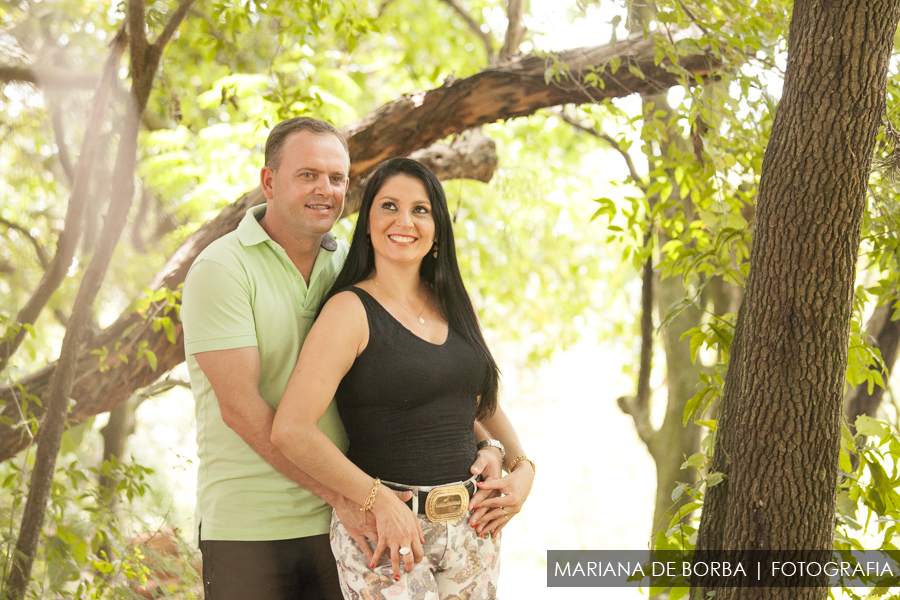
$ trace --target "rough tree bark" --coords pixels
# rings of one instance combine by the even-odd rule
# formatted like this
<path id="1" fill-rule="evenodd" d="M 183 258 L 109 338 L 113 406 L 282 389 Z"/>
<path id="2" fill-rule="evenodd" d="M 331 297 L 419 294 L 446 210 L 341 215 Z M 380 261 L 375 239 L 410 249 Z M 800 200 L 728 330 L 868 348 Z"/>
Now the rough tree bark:
<path id="1" fill-rule="evenodd" d="M 61 439 L 66 427 L 69 400 L 77 370 L 77 361 L 81 335 L 89 324 L 93 305 L 126 222 L 134 191 L 134 173 L 141 116 L 146 106 L 163 49 L 183 19 L 194 0 L 182 0 L 155 43 L 149 44 L 145 36 L 144 0 L 131 0 L 128 5 L 127 17 L 133 81 L 132 94 L 118 148 L 114 178 L 112 182 L 112 200 L 95 253 L 80 285 L 63 342 L 59 360 L 44 402 L 47 414 L 41 427 L 41 434 L 19 534 L 5 587 L 8 600 L 19 600 L 24 597 L 30 578 L 45 515 Z"/>
<path id="2" fill-rule="evenodd" d="M 785 83 L 762 168 L 747 289 L 736 327 L 711 470 L 725 475 L 724 482 L 708 490 L 697 545 L 699 550 L 831 550 L 833 539 L 841 413 L 855 272 L 866 186 L 877 133 L 884 111 L 887 67 L 900 14 L 900 0 L 796 1 L 793 8 Z M 716 588 L 716 600 L 739 598 L 826 598 L 827 588 L 770 589 Z"/>
<path id="3" fill-rule="evenodd" d="M 407 154 L 475 126 L 533 113 L 538 109 L 565 103 L 580 103 L 662 89 L 678 83 L 675 77 L 666 71 L 667 64 L 654 65 L 655 42 L 635 36 L 617 43 L 614 51 L 610 45 L 566 51 L 557 58 L 568 66 L 559 81 L 545 82 L 546 59 L 533 56 L 521 56 L 465 79 L 449 82 L 433 91 L 408 94 L 344 129 L 350 148 L 353 186 L 371 172 L 383 158 Z M 169 344 L 163 331 L 154 332 L 146 317 L 162 308 L 156 304 L 144 315 L 124 314 L 80 352 L 75 385 L 70 396 L 77 401 L 69 416 L 74 422 L 107 411 L 124 401 L 137 389 L 150 384 L 162 374 L 184 360 L 180 323 L 176 325 L 176 344 Z M 259 188 L 241 197 L 187 240 L 154 278 L 149 287 L 176 289 L 183 281 L 188 268 L 199 252 L 218 237 L 236 228 L 247 207 L 264 201 Z M 57 363 L 53 363 L 0 390 L 0 399 L 8 402 L 2 414 L 13 420 L 14 426 L 0 425 L 0 460 L 8 459 L 30 442 L 21 425 L 19 384 L 36 397 L 44 397 Z M 614 75 L 601 76 L 603 87 L 586 87 L 583 77 L 615 55 L 625 64 L 638 64 L 646 76 L 639 79 L 624 68 Z M 112 346 L 121 341 L 120 352 L 129 357 L 128 365 L 111 362 L 111 369 L 101 373 L 94 350 Z M 712 56 L 692 55 L 678 65 L 702 77 L 719 64 Z M 136 357 L 142 341 L 158 358 L 157 370 L 151 369 L 147 361 Z M 32 406 L 34 417 L 43 418 L 42 407 Z M 690 32 L 672 32 L 673 40 L 688 36 Z"/>

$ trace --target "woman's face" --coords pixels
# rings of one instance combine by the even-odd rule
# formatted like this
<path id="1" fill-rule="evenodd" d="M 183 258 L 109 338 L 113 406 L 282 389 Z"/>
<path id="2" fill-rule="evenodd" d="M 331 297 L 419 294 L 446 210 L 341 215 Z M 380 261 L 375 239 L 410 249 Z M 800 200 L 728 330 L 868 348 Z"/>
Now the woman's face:
<path id="1" fill-rule="evenodd" d="M 432 207 L 426 189 L 420 180 L 404 175 L 396 175 L 385 182 L 376 194 L 369 215 L 368 230 L 376 257 L 399 263 L 420 262 L 433 247 L 435 234 L 435 225 L 432 213 Z"/>

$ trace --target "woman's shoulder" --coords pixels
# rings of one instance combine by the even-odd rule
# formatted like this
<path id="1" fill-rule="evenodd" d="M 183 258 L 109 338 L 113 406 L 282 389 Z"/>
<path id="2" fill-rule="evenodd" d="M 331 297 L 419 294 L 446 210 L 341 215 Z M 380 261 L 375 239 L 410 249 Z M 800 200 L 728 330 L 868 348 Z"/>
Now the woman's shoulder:
<path id="1" fill-rule="evenodd" d="M 324 318 L 329 319 L 337 318 L 343 320 L 348 319 L 352 320 L 356 317 L 361 317 L 365 320 L 366 312 L 362 297 L 356 293 L 360 288 L 352 286 L 337 291 L 324 305 L 318 319 Z"/>
<path id="2" fill-rule="evenodd" d="M 338 290 L 333 294 L 332 299 L 339 296 L 363 298 L 372 295 L 364 288 L 366 287 L 365 282 L 360 282 L 353 285 L 347 286 Z"/>

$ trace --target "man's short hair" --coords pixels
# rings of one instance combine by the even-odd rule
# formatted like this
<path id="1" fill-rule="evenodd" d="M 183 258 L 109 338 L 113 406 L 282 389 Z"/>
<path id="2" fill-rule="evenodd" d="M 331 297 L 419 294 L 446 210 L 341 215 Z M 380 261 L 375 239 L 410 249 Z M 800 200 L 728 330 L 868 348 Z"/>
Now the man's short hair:
<path id="1" fill-rule="evenodd" d="M 330 123 L 326 121 L 309 117 L 296 117 L 278 123 L 271 131 L 267 139 L 265 147 L 265 166 L 276 171 L 280 166 L 282 158 L 282 149 L 287 138 L 295 132 L 306 131 L 316 134 L 331 134 L 338 138 L 349 156 L 349 150 L 347 141 L 337 128 Z"/>

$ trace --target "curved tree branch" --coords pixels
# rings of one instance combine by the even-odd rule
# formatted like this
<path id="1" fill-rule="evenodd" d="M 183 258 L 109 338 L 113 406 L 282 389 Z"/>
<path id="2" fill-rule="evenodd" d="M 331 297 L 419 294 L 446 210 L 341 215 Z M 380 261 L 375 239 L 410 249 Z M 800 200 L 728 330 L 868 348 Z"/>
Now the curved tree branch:
<path id="1" fill-rule="evenodd" d="M 88 120 L 88 124 L 82 146 L 73 188 L 68 207 L 63 230 L 58 238 L 56 255 L 33 293 L 16 317 L 15 329 L 9 331 L 0 346 L 0 372 L 6 367 L 27 333 L 21 325 L 35 322 L 53 293 L 63 281 L 72 262 L 83 227 L 85 208 L 89 198 L 89 183 L 102 129 L 102 124 L 118 74 L 120 60 L 124 50 L 126 37 L 121 26 L 111 44 L 111 48 Z"/>
<path id="2" fill-rule="evenodd" d="M 19 232 L 28 239 L 35 249 L 37 257 L 42 267 L 46 270 L 48 266 L 48 261 L 46 256 L 46 252 L 35 237 L 24 226 L 0 217 L 0 223 L 10 229 L 13 229 Z"/>
<path id="3" fill-rule="evenodd" d="M 620 147 L 617 141 L 610 135 L 597 130 L 596 128 L 582 123 L 562 110 L 554 112 L 563 121 L 579 130 L 604 141 L 613 149 L 617 151 L 624 159 L 630 175 L 632 179 L 639 188 L 643 189 L 647 188 L 646 182 L 643 178 L 637 171 L 630 153 Z"/>
<path id="4" fill-rule="evenodd" d="M 517 57 L 505 64 L 430 91 L 406 95 L 345 128 L 351 155 L 351 186 L 357 186 L 385 157 L 406 156 L 439 140 L 482 124 L 529 114 L 541 108 L 605 97 L 620 97 L 630 94 L 632 87 L 655 90 L 660 86 L 678 84 L 677 78 L 666 71 L 666 64 L 654 65 L 654 42 L 635 38 L 617 43 L 615 52 L 610 46 L 576 49 L 560 54 L 560 60 L 570 61 L 565 84 L 544 80 L 545 57 Z M 110 410 L 131 396 L 134 390 L 150 384 L 166 371 L 184 360 L 181 325 L 175 324 L 176 344 L 169 343 L 163 331 L 153 332 L 151 317 L 162 306 L 153 306 L 144 314 L 126 313 L 79 353 L 78 373 L 71 396 L 77 401 L 69 416 L 74 422 Z M 195 257 L 211 242 L 237 227 L 247 208 L 265 200 L 258 188 L 243 196 L 198 230 L 176 251 L 150 284 L 150 289 L 178 289 Z M 618 53 L 645 69 L 646 80 L 620 73 L 619 81 L 601 75 L 605 88 L 590 88 L 591 96 L 586 95 L 578 79 Z M 12 401 L 2 413 L 14 422 L 14 426 L 0 425 L 0 460 L 5 460 L 27 445 L 27 436 Z M 0 391 L 0 400 L 11 400 L 17 396 L 19 384 L 38 397 L 45 395 L 56 364 L 52 363 Z M 712 60 L 705 56 L 691 56 L 680 64 L 701 76 L 708 74 Z M 114 357 L 101 365 L 93 351 L 113 346 L 120 342 L 119 351 L 129 358 L 127 365 Z M 143 342 L 157 357 L 157 372 L 150 368 L 147 360 L 136 357 Z M 40 407 L 33 407 L 38 419 L 42 416 Z"/>
<path id="5" fill-rule="evenodd" d="M 524 39 L 526 29 L 523 23 L 523 19 L 525 12 L 526 0 L 508 0 L 507 7 L 508 24 L 503 45 L 498 55 L 498 60 L 503 61 L 515 55 L 518 51 L 519 47 Z"/>
<path id="6" fill-rule="evenodd" d="M 70 186 L 74 185 L 75 179 L 75 168 L 71 160 L 65 140 L 65 134 L 62 119 L 62 114 L 58 104 L 54 102 L 51 107 L 52 122 L 54 134 L 58 151 L 58 158 Z"/>
<path id="7" fill-rule="evenodd" d="M 462 19 L 472 32 L 476 34 L 481 40 L 486 51 L 488 64 L 493 64 L 495 57 L 492 38 L 489 32 L 483 31 L 480 24 L 476 22 L 470 13 L 455 0 L 440 0 L 452 8 Z"/>
<path id="8" fill-rule="evenodd" d="M 96 89 L 102 77 L 91 73 L 74 73 L 70 70 L 56 67 L 23 66 L 11 65 L 0 65 L 0 82 L 9 83 L 15 82 L 28 83 L 42 87 L 54 87 L 70 89 Z"/>

